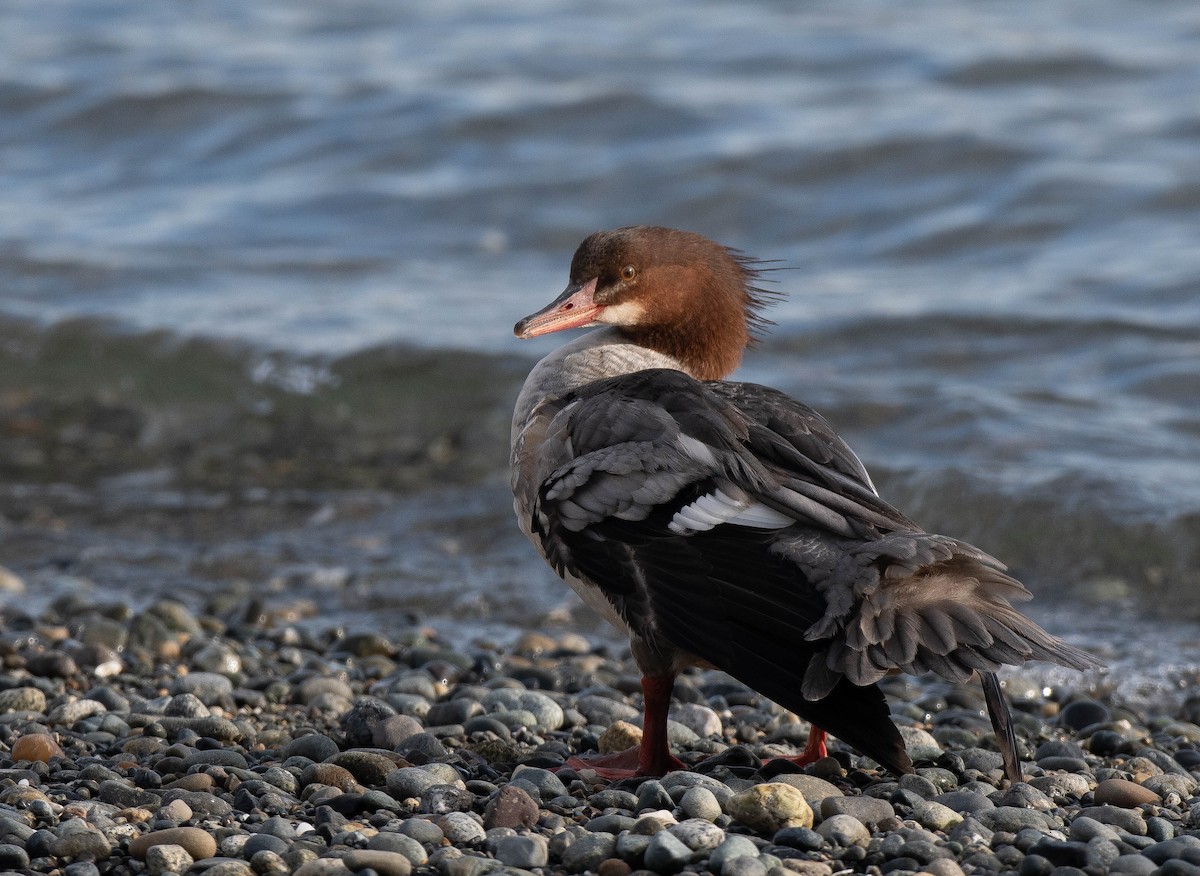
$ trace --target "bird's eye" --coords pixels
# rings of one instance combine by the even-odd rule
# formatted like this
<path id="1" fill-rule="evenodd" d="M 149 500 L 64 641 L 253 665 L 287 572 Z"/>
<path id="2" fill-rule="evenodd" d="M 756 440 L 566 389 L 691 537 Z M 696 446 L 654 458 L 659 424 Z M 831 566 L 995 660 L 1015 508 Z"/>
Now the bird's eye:
<path id="1" fill-rule="evenodd" d="M 631 280 L 637 275 L 637 269 L 632 265 L 626 265 L 621 271 L 621 277 L 627 281 Z"/>

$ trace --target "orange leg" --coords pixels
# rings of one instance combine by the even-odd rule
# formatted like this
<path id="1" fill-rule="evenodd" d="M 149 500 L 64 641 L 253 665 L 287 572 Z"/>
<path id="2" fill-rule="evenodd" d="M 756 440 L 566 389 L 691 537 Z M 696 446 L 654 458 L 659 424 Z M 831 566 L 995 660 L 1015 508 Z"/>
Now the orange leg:
<path id="1" fill-rule="evenodd" d="M 669 771 L 687 769 L 686 765 L 672 755 L 669 748 L 667 733 L 667 717 L 675 675 L 643 676 L 644 708 L 643 735 L 641 745 L 616 754 L 597 756 L 575 756 L 568 759 L 567 767 L 593 770 L 602 778 L 613 780 L 635 776 L 661 776 Z"/>
<path id="2" fill-rule="evenodd" d="M 808 765 L 828 756 L 826 741 L 827 735 L 825 731 L 815 725 L 811 725 L 810 731 L 804 751 L 798 756 L 776 758 L 772 760 L 784 760 L 800 766 Z"/>

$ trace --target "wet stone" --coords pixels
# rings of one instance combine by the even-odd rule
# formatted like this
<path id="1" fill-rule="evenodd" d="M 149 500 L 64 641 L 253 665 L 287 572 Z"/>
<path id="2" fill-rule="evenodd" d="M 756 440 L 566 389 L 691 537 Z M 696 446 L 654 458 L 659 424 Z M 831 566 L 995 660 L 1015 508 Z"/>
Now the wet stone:
<path id="1" fill-rule="evenodd" d="M 27 711 L 32 712 L 44 713 L 47 707 L 46 695 L 36 687 L 17 687 L 0 691 L 0 713 L 19 712 Z"/>
<path id="2" fill-rule="evenodd" d="M 427 862 L 428 856 L 422 844 L 414 838 L 400 832 L 382 831 L 368 840 L 368 848 L 397 853 L 405 855 L 410 861 L 414 867 L 422 866 Z M 440 830 L 434 825 L 430 826 L 440 835 Z"/>
<path id="3" fill-rule="evenodd" d="M 646 868 L 656 872 L 668 874 L 678 872 L 692 860 L 693 851 L 685 843 L 669 831 L 664 830 L 654 835 L 648 844 L 643 856 Z"/>
<path id="4" fill-rule="evenodd" d="M 687 818 L 700 819 L 711 822 L 722 814 L 722 808 L 720 803 L 712 792 L 706 788 L 700 787 L 688 788 L 679 802 L 679 807 Z M 634 806 L 638 805 L 635 797 Z"/>
<path id="5" fill-rule="evenodd" d="M 494 798 L 488 802 L 484 814 L 484 826 L 489 829 L 499 827 L 515 828 L 520 827 L 530 828 L 535 824 L 540 814 L 538 805 L 524 789 L 507 785 L 499 790 Z"/>
<path id="6" fill-rule="evenodd" d="M 171 686 L 171 694 L 175 695 L 188 693 L 197 697 L 204 705 L 209 706 L 217 705 L 224 699 L 231 696 L 233 689 L 233 684 L 229 678 L 218 673 L 201 671 L 192 673 L 178 677 Z"/>
<path id="7" fill-rule="evenodd" d="M 1061 711 L 1059 715 L 1059 723 L 1073 730 L 1079 730 L 1092 725 L 1106 722 L 1110 720 L 1111 714 L 1110 710 L 1102 704 L 1093 700 L 1085 699 L 1080 699 L 1067 704 Z"/>
<path id="8" fill-rule="evenodd" d="M 20 870 L 29 867 L 30 857 L 22 846 L 11 843 L 0 843 L 0 867 L 9 870 Z"/>
<path id="9" fill-rule="evenodd" d="M 613 835 L 605 833 L 588 833 L 577 838 L 561 852 L 562 865 L 569 873 L 582 873 L 589 870 L 595 870 L 601 862 L 614 856 L 616 849 L 616 840 Z M 686 850 L 686 846 L 678 844 Z"/>
<path id="10" fill-rule="evenodd" d="M 822 800 L 820 808 L 823 819 L 839 814 L 849 815 L 871 829 L 881 821 L 895 816 L 895 810 L 888 801 L 866 796 L 854 796 L 852 797 L 832 797 Z"/>
<path id="11" fill-rule="evenodd" d="M 527 870 L 546 866 L 548 859 L 548 846 L 546 838 L 536 835 L 504 837 L 496 843 L 494 854 L 497 859 L 506 866 Z"/>
<path id="12" fill-rule="evenodd" d="M 482 825 L 473 820 L 470 815 L 464 812 L 450 812 L 438 818 L 436 822 L 444 835 L 452 844 L 459 844 L 472 845 L 481 843 L 487 838 Z"/>
<path id="13" fill-rule="evenodd" d="M 870 840 L 871 835 L 870 831 L 865 824 L 857 818 L 847 813 L 834 813 L 824 818 L 815 828 L 816 832 L 823 838 L 843 848 L 854 846 L 866 847 Z"/>
<path id="14" fill-rule="evenodd" d="M 381 876 L 409 876 L 413 868 L 410 859 L 403 854 L 387 851 L 364 849 L 353 849 L 342 859 L 348 869 L 352 871 L 373 870 Z"/>
<path id="15" fill-rule="evenodd" d="M 181 846 L 173 844 L 158 844 L 147 849 L 145 857 L 147 872 L 153 876 L 160 876 L 167 873 L 184 873 L 191 867 L 194 861 L 191 855 Z"/>

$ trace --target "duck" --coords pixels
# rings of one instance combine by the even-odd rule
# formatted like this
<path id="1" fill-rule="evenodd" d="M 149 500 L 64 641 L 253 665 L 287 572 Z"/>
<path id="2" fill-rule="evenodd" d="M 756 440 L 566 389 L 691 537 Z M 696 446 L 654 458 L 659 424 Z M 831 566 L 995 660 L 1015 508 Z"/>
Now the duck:
<path id="1" fill-rule="evenodd" d="M 691 666 L 723 671 L 811 724 L 806 746 L 789 761 L 802 767 L 828 755 L 828 734 L 896 775 L 915 771 L 878 681 L 889 673 L 935 674 L 955 683 L 979 678 L 1009 781 L 1023 779 L 1013 722 L 997 671 L 1037 659 L 1084 671 L 1100 665 L 1092 655 L 1053 636 L 1013 607 L 1032 596 L 998 559 L 959 539 L 926 531 L 881 497 L 861 460 L 820 413 L 775 388 L 728 379 L 769 324 L 763 311 L 781 296 L 764 285 L 765 263 L 692 232 L 643 224 L 592 233 L 574 251 L 566 289 L 549 304 L 515 323 L 514 334 L 521 340 L 573 329 L 593 329 L 557 348 L 534 365 L 516 400 L 511 435 L 511 482 L 518 525 L 550 566 L 594 611 L 624 633 L 642 677 L 643 723 L 641 744 L 619 754 L 574 756 L 565 764 L 611 780 L 688 768 L 668 747 L 667 718 L 676 677 Z"/>

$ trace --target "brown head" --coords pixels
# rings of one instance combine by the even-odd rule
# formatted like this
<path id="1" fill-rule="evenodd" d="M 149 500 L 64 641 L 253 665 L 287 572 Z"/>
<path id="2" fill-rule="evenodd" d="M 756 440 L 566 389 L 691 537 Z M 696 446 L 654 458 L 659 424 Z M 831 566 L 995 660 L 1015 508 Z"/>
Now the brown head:
<path id="1" fill-rule="evenodd" d="M 759 263 L 694 233 L 653 226 L 634 226 L 591 234 L 580 245 L 572 260 L 569 283 L 562 295 L 546 307 L 518 322 L 513 330 L 518 338 L 528 338 L 566 329 L 599 324 L 619 327 L 636 344 L 677 358 L 688 372 L 701 379 L 721 379 L 734 370 L 757 331 L 769 323 L 759 313 L 777 294 L 754 286 L 761 274 Z"/>

